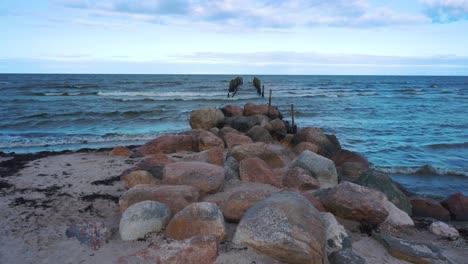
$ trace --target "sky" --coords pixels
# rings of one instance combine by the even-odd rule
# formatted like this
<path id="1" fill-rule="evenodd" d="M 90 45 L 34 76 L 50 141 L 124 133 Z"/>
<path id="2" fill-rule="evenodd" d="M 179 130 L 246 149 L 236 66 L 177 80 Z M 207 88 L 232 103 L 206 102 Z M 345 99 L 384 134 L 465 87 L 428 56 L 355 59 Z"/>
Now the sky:
<path id="1" fill-rule="evenodd" d="M 240 0 L 6 0 L 0 0 L 0 73 L 120 73 L 169 74 L 284 74 L 391 75 L 468 75 L 468 0 L 264 0 L 260 1 Z"/>

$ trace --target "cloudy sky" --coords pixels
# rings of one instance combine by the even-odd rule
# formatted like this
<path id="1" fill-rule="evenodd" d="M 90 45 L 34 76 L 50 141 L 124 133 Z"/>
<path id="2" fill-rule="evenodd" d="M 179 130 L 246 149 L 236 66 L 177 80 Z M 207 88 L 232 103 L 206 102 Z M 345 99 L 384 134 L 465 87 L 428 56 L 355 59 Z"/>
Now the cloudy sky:
<path id="1" fill-rule="evenodd" d="M 0 72 L 53 73 L 140 73 L 289 74 L 374 74 L 437 75 L 468 75 L 468 0 L 260 0 L 79 0 L 0 0 Z"/>

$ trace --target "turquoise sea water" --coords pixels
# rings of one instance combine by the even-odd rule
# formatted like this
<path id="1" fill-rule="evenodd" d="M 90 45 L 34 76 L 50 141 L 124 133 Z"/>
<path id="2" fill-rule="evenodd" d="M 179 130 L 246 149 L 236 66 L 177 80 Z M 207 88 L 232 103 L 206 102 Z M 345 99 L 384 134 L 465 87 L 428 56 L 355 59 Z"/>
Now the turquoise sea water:
<path id="1" fill-rule="evenodd" d="M 439 195 L 459 191 L 468 194 L 468 77 L 363 76 L 257 76 L 264 82 L 267 91 L 273 89 L 273 104 L 280 108 L 288 120 L 290 104 L 294 104 L 297 111 L 296 121 L 300 127 L 308 126 L 321 127 L 328 133 L 336 134 L 344 148 L 359 152 L 368 157 L 375 167 L 388 173 L 414 191 Z M 160 134 L 189 129 L 188 119 L 191 110 L 204 106 L 220 106 L 231 104 L 243 106 L 246 102 L 265 103 L 266 99 L 257 96 L 251 83 L 253 76 L 244 75 L 244 85 L 233 100 L 226 97 L 229 80 L 237 75 L 62 75 L 0 74 L 0 151 L 21 153 L 48 150 L 79 149 L 85 147 L 101 147 L 144 143 Z"/>

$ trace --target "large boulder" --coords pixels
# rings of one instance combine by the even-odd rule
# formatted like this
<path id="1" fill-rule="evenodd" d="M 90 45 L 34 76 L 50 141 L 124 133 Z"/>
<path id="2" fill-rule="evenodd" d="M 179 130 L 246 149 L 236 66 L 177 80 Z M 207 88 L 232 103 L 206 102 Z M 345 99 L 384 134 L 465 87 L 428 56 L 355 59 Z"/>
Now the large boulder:
<path id="1" fill-rule="evenodd" d="M 224 143 L 221 139 L 211 132 L 199 129 L 194 129 L 192 130 L 180 133 L 179 135 L 187 135 L 192 136 L 193 140 L 193 143 L 195 147 L 196 151 L 203 151 L 208 150 L 212 148 L 220 148 L 224 149 Z"/>
<path id="2" fill-rule="evenodd" d="M 300 155 L 303 151 L 308 150 L 315 153 L 318 153 L 320 148 L 316 145 L 312 143 L 308 142 L 301 142 L 293 148 L 294 153 L 295 153 L 298 155 Z"/>
<path id="3" fill-rule="evenodd" d="M 276 168 L 285 167 L 285 162 L 281 159 L 279 155 L 272 150 L 268 145 L 264 143 L 258 142 L 259 143 L 246 144 L 235 146 L 229 150 L 228 155 L 233 157 L 239 162 L 244 159 L 254 157 L 258 157 L 267 163 L 272 169 Z"/>
<path id="4" fill-rule="evenodd" d="M 205 107 L 200 109 L 196 110 L 191 113 L 189 122 L 192 129 L 197 129 L 208 130 L 216 126 L 223 121 L 224 117 L 224 115 L 220 109 L 212 107 Z"/>
<path id="5" fill-rule="evenodd" d="M 332 187 L 336 185 L 338 181 L 338 177 L 334 162 L 322 156 L 307 150 L 304 151 L 292 162 L 291 167 L 299 167 L 305 170 L 309 173 L 320 182 L 321 188 L 327 188 Z"/>
<path id="6" fill-rule="evenodd" d="M 349 232 L 340 224 L 337 221 L 333 214 L 326 212 L 321 214 L 322 218 L 325 225 L 327 245 L 327 254 L 329 255 L 333 253 L 342 249 L 351 248 L 352 244 L 352 238 Z"/>
<path id="7" fill-rule="evenodd" d="M 222 203 L 222 211 L 224 216 L 226 220 L 233 222 L 239 222 L 240 220 L 248 209 L 258 202 L 263 200 L 267 198 L 280 190 L 268 184 L 260 184 L 256 183 L 242 186 L 238 188 L 234 188 L 227 197 Z"/>
<path id="8" fill-rule="evenodd" d="M 268 130 L 258 125 L 257 125 L 248 130 L 250 131 L 248 131 L 246 134 L 248 136 L 255 142 L 261 142 L 270 143 L 274 141 L 273 137 L 271 135 Z"/>
<path id="9" fill-rule="evenodd" d="M 205 235 L 210 235 L 214 236 L 219 240 L 223 240 L 226 235 L 226 229 L 224 219 L 222 214 L 218 207 L 213 203 L 203 202 L 194 203 L 186 207 L 174 216 L 167 227 L 165 233 L 167 237 L 178 240 L 186 239 L 194 236 Z"/>
<path id="10" fill-rule="evenodd" d="M 451 215 L 454 220 L 461 221 L 467 221 L 468 219 L 468 196 L 466 196 L 461 193 L 457 193 L 450 195 L 444 199 L 441 203 L 445 208 L 447 208 Z"/>
<path id="11" fill-rule="evenodd" d="M 442 221 L 446 221 L 450 220 L 450 212 L 445 208 L 441 205 L 435 201 L 431 199 L 423 197 L 411 197 L 410 200 L 412 207 L 412 215 L 415 217 L 426 217 L 431 218 Z"/>
<path id="12" fill-rule="evenodd" d="M 413 214 L 412 213 L 412 208 L 410 200 L 399 188 L 398 186 L 391 178 L 384 174 L 373 170 L 370 170 L 360 176 L 356 182 L 357 184 L 373 189 L 377 190 L 385 194 L 389 200 L 399 208 L 404 211 L 409 215 Z"/>
<path id="13" fill-rule="evenodd" d="M 212 236 L 197 236 L 181 241 L 172 241 L 164 243 L 160 245 L 150 246 L 133 253 L 118 258 L 118 264 L 125 264 L 148 263 L 166 264 L 164 263 L 179 264 L 198 264 L 202 263 L 207 264 L 214 264 L 218 256 L 218 242 L 216 238 Z"/>
<path id="14" fill-rule="evenodd" d="M 172 154 L 171 157 L 172 158 L 177 161 L 193 161 L 204 162 L 220 166 L 224 166 L 224 148 L 215 147 L 204 151 L 198 152 L 180 152 Z"/>
<path id="15" fill-rule="evenodd" d="M 243 108 L 238 106 L 231 105 L 227 105 L 222 108 L 221 109 L 225 117 L 242 116 L 243 114 Z"/>
<path id="16" fill-rule="evenodd" d="M 316 197 L 328 211 L 341 218 L 358 221 L 364 221 L 372 225 L 379 225 L 385 221 L 389 214 L 385 204 L 386 199 L 385 195 L 380 192 L 355 184 L 348 182 L 342 182 L 333 188 L 321 189 L 315 193 Z"/>
<path id="17" fill-rule="evenodd" d="M 191 186 L 177 185 L 178 186 L 162 185 L 137 185 L 123 193 L 119 200 L 120 211 L 123 212 L 131 205 L 144 201 L 157 201 L 166 204 L 169 208 L 172 214 L 174 214 L 181 210 L 188 205 L 198 201 L 199 195 L 197 189 Z"/>
<path id="18" fill-rule="evenodd" d="M 340 177 L 343 180 L 354 181 L 362 174 L 369 170 L 369 163 L 367 159 L 359 154 L 348 150 L 341 149 L 336 152 L 331 158 L 335 164 Z"/>
<path id="19" fill-rule="evenodd" d="M 153 140 L 148 142 L 141 146 L 133 150 L 135 156 L 148 155 L 159 153 L 173 153 L 181 151 L 198 151 L 195 143 L 194 145 L 194 140 L 192 136 L 188 135 L 164 135 L 166 136 L 161 136 Z"/>
<path id="20" fill-rule="evenodd" d="M 305 170 L 299 167 L 294 167 L 296 168 L 289 168 L 286 172 L 286 174 L 282 181 L 282 182 L 285 187 L 297 189 L 301 191 L 306 191 L 320 188 L 320 184 L 318 180 L 314 178 Z"/>
<path id="21" fill-rule="evenodd" d="M 162 184 L 173 185 L 189 185 L 198 189 L 200 195 L 204 195 L 217 192 L 223 188 L 225 173 L 224 167 L 202 162 L 176 162 L 164 166 Z"/>
<path id="22" fill-rule="evenodd" d="M 164 166 L 170 163 L 172 163 L 176 161 L 162 153 L 157 153 L 144 159 L 139 162 L 134 166 L 134 170 L 142 170 L 147 171 L 152 174 L 154 178 L 158 180 L 161 180 L 163 176 L 162 173 Z"/>
<path id="23" fill-rule="evenodd" d="M 171 213 L 168 207 L 163 203 L 152 201 L 145 201 L 134 204 L 126 209 L 121 218 L 119 228 L 119 232 L 122 240 L 135 240 L 139 238 L 143 238 L 147 234 L 151 232 L 158 232 L 166 226 L 171 216 Z"/>
<path id="24" fill-rule="evenodd" d="M 289 263 L 324 263 L 326 258 L 325 240 L 326 240 L 324 225 L 319 212 L 310 204 L 306 198 L 299 194 L 294 192 L 279 192 L 262 201 L 257 203 L 246 212 L 237 227 L 233 242 L 247 245 L 252 247 L 262 253 L 284 262 Z"/>
<path id="25" fill-rule="evenodd" d="M 269 122 L 269 118 L 267 116 L 261 115 L 255 115 L 251 116 L 244 116 L 226 117 L 223 121 L 222 126 L 228 126 L 236 130 L 244 133 L 256 125 L 260 125 Z"/>
<path id="26" fill-rule="evenodd" d="M 309 142 L 319 146 L 319 151 L 318 153 L 327 157 L 332 157 L 335 152 L 342 148 L 339 143 L 336 139 L 336 137 L 324 134 L 321 129 L 317 128 L 303 128 L 298 131 L 295 135 L 293 139 L 293 143 L 297 145 L 302 142 Z"/>
<path id="27" fill-rule="evenodd" d="M 160 180 L 156 179 L 152 174 L 146 171 L 142 170 L 138 170 L 130 173 L 122 177 L 125 185 L 125 188 L 129 189 L 137 185 L 143 184 L 154 185 L 158 185 L 160 182 Z"/>
<path id="28" fill-rule="evenodd" d="M 276 178 L 273 172 L 267 164 L 263 160 L 258 157 L 247 158 L 240 161 L 239 167 L 240 179 L 243 181 L 270 184 L 276 187 L 281 187 L 282 185 L 280 181 Z"/>
<path id="29" fill-rule="evenodd" d="M 246 116 L 259 115 L 263 115 L 268 116 L 272 119 L 281 118 L 281 114 L 276 107 L 270 106 L 272 107 L 268 107 L 268 104 L 260 104 L 258 105 L 250 103 L 248 103 L 244 105 L 244 115 Z M 270 110 L 270 112 L 267 111 Z"/>
<path id="30" fill-rule="evenodd" d="M 253 140 L 249 137 L 245 135 L 239 133 L 235 133 L 229 132 L 225 134 L 224 134 L 222 138 L 224 140 L 225 144 L 226 147 L 230 149 L 231 148 L 237 145 L 240 145 L 253 143 Z"/>

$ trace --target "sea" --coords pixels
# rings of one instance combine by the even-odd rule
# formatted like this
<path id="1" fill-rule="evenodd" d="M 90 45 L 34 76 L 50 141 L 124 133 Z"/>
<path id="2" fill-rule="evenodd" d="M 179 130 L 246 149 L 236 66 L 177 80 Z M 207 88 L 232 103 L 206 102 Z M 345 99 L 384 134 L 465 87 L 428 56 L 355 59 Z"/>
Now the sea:
<path id="1" fill-rule="evenodd" d="M 190 129 L 188 120 L 192 110 L 206 106 L 220 107 L 229 104 L 242 106 L 248 102 L 259 104 L 267 102 L 268 93 L 272 90 L 272 104 L 279 108 L 286 120 L 290 120 L 290 108 L 293 103 L 295 110 L 295 120 L 299 128 L 308 126 L 321 128 L 326 132 L 337 136 L 343 148 L 360 153 L 367 157 L 375 168 L 387 173 L 410 190 L 420 194 L 441 197 L 456 192 L 461 192 L 468 196 L 468 77 L 410 76 L 333 76 L 257 75 L 265 87 L 265 98 L 258 96 L 252 84 L 253 75 L 241 75 L 245 82 L 234 98 L 227 98 L 228 82 L 238 75 L 129 75 L 65 74 L 0 74 L 0 151 L 23 153 L 109 147 L 120 145 L 138 145 L 164 134 Z"/>

